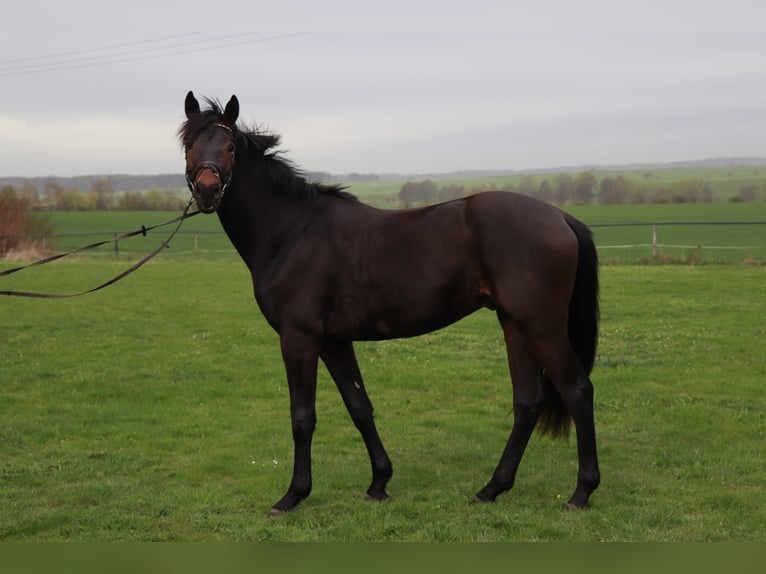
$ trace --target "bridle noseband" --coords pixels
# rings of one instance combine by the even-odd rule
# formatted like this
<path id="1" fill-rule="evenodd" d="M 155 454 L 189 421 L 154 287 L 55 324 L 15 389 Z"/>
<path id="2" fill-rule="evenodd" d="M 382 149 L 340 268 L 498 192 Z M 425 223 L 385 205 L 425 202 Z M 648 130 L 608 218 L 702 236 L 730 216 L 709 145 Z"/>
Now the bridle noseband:
<path id="1" fill-rule="evenodd" d="M 221 185 L 221 199 L 225 192 L 230 185 L 233 173 L 235 158 L 236 158 L 233 151 L 230 170 L 224 182 L 221 178 L 221 170 L 215 162 L 209 161 L 205 161 L 200 163 L 192 175 L 187 169 L 185 174 L 187 185 L 192 195 L 195 195 L 195 185 L 204 170 L 209 170 L 214 175 Z M 218 127 L 224 129 L 233 135 L 234 133 L 230 126 L 220 123 L 215 123 L 213 127 Z"/>

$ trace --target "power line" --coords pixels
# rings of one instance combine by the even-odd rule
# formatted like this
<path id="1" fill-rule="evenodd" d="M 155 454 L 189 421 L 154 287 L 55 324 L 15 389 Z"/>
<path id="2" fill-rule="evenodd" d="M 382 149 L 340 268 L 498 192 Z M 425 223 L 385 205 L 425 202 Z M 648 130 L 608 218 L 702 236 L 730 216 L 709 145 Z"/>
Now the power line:
<path id="1" fill-rule="evenodd" d="M 186 37 L 193 34 L 187 34 L 160 39 L 128 43 L 116 46 L 73 51 L 50 56 L 45 56 L 0 62 L 0 77 L 34 74 L 117 64 L 182 55 L 204 51 L 215 50 L 250 44 L 266 42 L 304 35 L 302 32 L 278 34 L 263 37 L 259 31 L 232 35 L 224 35 L 211 38 L 172 43 L 166 46 L 124 50 L 120 50 L 113 54 L 98 54 L 98 52 L 107 51 L 139 45 Z M 91 54 L 68 59 L 63 57 L 78 54 Z M 245 38 L 238 41 L 231 41 L 236 38 Z M 23 60 L 28 63 L 19 65 Z"/>
<path id="2" fill-rule="evenodd" d="M 6 60 L 0 60 L 0 67 L 28 62 L 50 59 L 56 59 L 68 56 L 112 50 L 139 45 L 163 42 L 169 40 L 173 40 L 194 35 L 194 33 L 186 33 L 184 34 L 163 37 L 147 40 L 136 41 L 113 45 L 95 48 L 89 48 L 40 56 L 36 56 Z"/>
<path id="3" fill-rule="evenodd" d="M 52 56 L 34 58 L 29 60 L 46 59 L 50 61 L 11 66 L 0 64 L 0 76 L 9 76 L 65 70 L 122 63 L 165 57 L 267 41 L 298 35 L 300 34 L 285 34 L 268 37 L 253 37 L 262 34 L 257 32 L 250 32 L 234 35 L 223 35 L 205 39 L 181 42 L 177 42 L 157 48 L 153 47 L 134 50 L 121 50 L 113 54 L 96 54 L 103 51 L 115 49 L 117 46 L 74 51 Z M 169 39 L 169 38 L 141 42 L 134 42 L 121 45 L 121 47 L 128 47 L 141 44 L 152 43 Z M 81 57 L 62 59 L 65 54 L 92 54 Z M 232 42 L 233 38 L 249 37 L 248 39 Z M 186 37 L 193 34 L 171 37 L 172 38 Z M 197 48 L 187 49 L 194 46 Z"/>
<path id="4" fill-rule="evenodd" d="M 219 36 L 208 39 L 174 43 L 166 46 L 127 50 L 122 50 L 112 54 L 101 54 L 97 52 L 109 51 L 115 48 L 98 48 L 82 50 L 44 57 L 37 58 L 37 60 L 44 59 L 49 61 L 13 66 L 4 70 L 0 67 L 0 72 L 17 73 L 26 73 L 38 71 L 47 71 L 94 65 L 103 65 L 117 62 L 130 61 L 130 56 L 151 53 L 158 57 L 164 55 L 162 52 L 193 45 L 207 44 L 228 38 L 228 36 Z M 88 54 L 88 55 L 71 58 L 64 58 L 64 56 L 72 54 Z M 144 42 L 134 42 L 122 46 L 133 46 L 146 43 Z M 258 33 L 249 33 L 236 36 L 252 35 Z"/>

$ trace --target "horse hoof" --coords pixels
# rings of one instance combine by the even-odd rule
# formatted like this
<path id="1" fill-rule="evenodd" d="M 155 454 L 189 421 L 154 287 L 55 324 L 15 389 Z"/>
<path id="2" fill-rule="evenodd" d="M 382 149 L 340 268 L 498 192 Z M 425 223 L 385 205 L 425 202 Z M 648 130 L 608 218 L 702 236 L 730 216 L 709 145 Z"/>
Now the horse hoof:
<path id="1" fill-rule="evenodd" d="M 365 501 L 381 502 L 387 499 L 388 499 L 388 494 L 384 493 L 380 496 L 375 496 L 370 494 L 366 494 L 365 497 Z"/>
<path id="2" fill-rule="evenodd" d="M 484 500 L 478 497 L 479 496 L 474 496 L 470 502 L 471 505 L 485 504 L 490 503 L 495 501 L 492 500 Z"/>
<path id="3" fill-rule="evenodd" d="M 276 508 L 271 508 L 267 514 L 268 519 L 269 518 L 274 518 L 279 516 L 285 513 L 287 511 L 280 510 Z"/>
<path id="4" fill-rule="evenodd" d="M 589 507 L 587 503 L 586 504 L 581 506 L 577 505 L 570 501 L 566 504 L 565 509 L 567 511 L 573 511 L 571 512 L 578 511 L 587 510 Z"/>

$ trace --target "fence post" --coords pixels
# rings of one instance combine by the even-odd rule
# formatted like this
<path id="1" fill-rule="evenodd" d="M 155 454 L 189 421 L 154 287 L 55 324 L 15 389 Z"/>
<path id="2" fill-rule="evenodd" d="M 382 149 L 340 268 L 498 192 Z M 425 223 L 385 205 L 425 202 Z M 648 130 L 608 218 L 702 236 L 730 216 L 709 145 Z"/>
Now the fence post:
<path id="1" fill-rule="evenodd" d="M 653 257 L 657 257 L 657 225 L 653 223 L 652 230 L 652 255 Z"/>
<path id="2" fill-rule="evenodd" d="M 118 233 L 114 231 L 113 237 L 115 238 L 114 245 L 114 251 L 115 259 L 119 259 L 119 251 L 118 242 L 116 239 L 118 235 Z"/>
<path id="3" fill-rule="evenodd" d="M 199 234 L 195 233 L 194 238 L 194 249 L 195 255 L 198 250 L 198 235 Z"/>

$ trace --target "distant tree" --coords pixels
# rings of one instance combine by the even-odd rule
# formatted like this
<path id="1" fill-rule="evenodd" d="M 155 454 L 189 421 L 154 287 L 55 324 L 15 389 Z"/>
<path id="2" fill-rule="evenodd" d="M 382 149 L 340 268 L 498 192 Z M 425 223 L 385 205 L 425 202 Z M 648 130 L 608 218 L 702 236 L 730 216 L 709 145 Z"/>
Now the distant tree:
<path id="1" fill-rule="evenodd" d="M 23 186 L 17 196 L 26 203 L 31 210 L 39 210 L 43 207 L 39 197 L 37 187 L 33 185 L 27 184 Z"/>
<path id="2" fill-rule="evenodd" d="M 53 181 L 46 181 L 43 187 L 43 201 L 50 207 L 54 209 L 59 196 L 64 192 L 64 188 L 59 184 Z"/>
<path id="3" fill-rule="evenodd" d="M 10 184 L 5 184 L 0 190 L 0 200 L 6 200 L 10 202 L 16 202 L 18 198 L 17 199 L 17 194 L 16 190 L 14 186 Z"/>
<path id="4" fill-rule="evenodd" d="M 699 178 L 688 178 L 671 183 L 670 190 L 666 190 L 664 196 L 669 196 L 669 200 L 674 203 L 693 203 L 708 202 L 712 201 L 712 190 L 709 183 Z"/>
<path id="5" fill-rule="evenodd" d="M 558 204 L 566 203 L 572 196 L 574 187 L 574 180 L 570 174 L 559 174 L 554 178 L 553 187 L 553 201 Z"/>
<path id="6" fill-rule="evenodd" d="M 64 190 L 57 194 L 57 196 L 53 205 L 56 210 L 65 211 L 84 211 L 89 209 L 92 205 L 92 200 L 78 190 L 73 188 Z"/>
<path id="7" fill-rule="evenodd" d="M 534 195 L 537 189 L 535 183 L 533 176 L 529 175 L 522 175 L 517 183 L 514 191 L 521 194 L 530 195 Z"/>
<path id="8" fill-rule="evenodd" d="M 145 192 L 133 191 L 129 191 L 119 194 L 117 199 L 115 208 L 119 210 L 134 211 L 157 211 L 162 210 L 175 211 L 183 209 L 186 203 L 182 198 L 177 196 L 172 190 L 151 189 Z"/>
<path id="9" fill-rule="evenodd" d="M 644 204 L 649 203 L 650 199 L 650 194 L 647 187 L 643 186 L 629 186 L 630 192 L 629 199 L 629 203 L 634 204 Z"/>
<path id="10" fill-rule="evenodd" d="M 107 178 L 99 178 L 93 181 L 91 193 L 94 195 L 94 207 L 98 210 L 107 210 L 112 208 L 114 199 L 114 192 L 112 188 L 111 180 Z"/>
<path id="11" fill-rule="evenodd" d="M 597 197 L 598 203 L 603 205 L 614 204 L 621 204 L 626 202 L 627 196 L 627 187 L 625 179 L 622 175 L 615 178 L 607 176 L 600 181 Z"/>
<path id="12" fill-rule="evenodd" d="M 758 187 L 753 184 L 748 185 L 744 185 L 740 187 L 737 195 L 732 198 L 733 201 L 748 202 L 755 201 L 758 191 Z"/>
<path id="13" fill-rule="evenodd" d="M 399 200 L 406 206 L 412 205 L 414 203 L 421 203 L 426 204 L 436 200 L 438 189 L 437 184 L 430 180 L 426 180 L 418 182 L 410 180 L 403 185 L 398 195 Z"/>
<path id="14" fill-rule="evenodd" d="M 146 205 L 142 193 L 135 191 L 126 191 L 118 199 L 117 204 L 119 209 L 123 210 L 138 211 L 146 210 Z"/>
<path id="15" fill-rule="evenodd" d="M 414 203 L 420 199 L 419 194 L 419 189 L 416 182 L 412 181 L 408 181 L 403 184 L 400 190 L 398 196 L 399 200 L 406 206 L 408 206 Z"/>
<path id="16" fill-rule="evenodd" d="M 501 190 L 511 192 L 517 191 L 513 183 L 509 181 L 507 182 L 506 182 L 501 186 Z"/>
<path id="17" fill-rule="evenodd" d="M 172 191 L 167 190 L 164 192 L 165 200 L 162 209 L 166 210 L 175 211 L 181 210 L 185 207 L 186 203 L 182 198 L 177 196 L 172 193 Z"/>
<path id="18" fill-rule="evenodd" d="M 615 199 L 615 179 L 609 176 L 605 176 L 599 184 L 599 190 L 597 194 L 597 199 L 598 203 L 604 205 L 618 203 Z"/>
<path id="19" fill-rule="evenodd" d="M 554 189 L 551 183 L 548 179 L 544 179 L 540 184 L 538 189 L 536 193 L 536 196 L 543 201 L 552 202 L 554 197 Z"/>
<path id="20" fill-rule="evenodd" d="M 421 190 L 421 194 L 423 198 L 423 203 L 430 203 L 435 201 L 437 196 L 438 188 L 437 184 L 430 180 L 426 180 L 420 183 Z"/>
<path id="21" fill-rule="evenodd" d="M 465 186 L 455 184 L 452 184 L 441 187 L 438 192 L 438 201 L 447 201 L 455 199 L 462 198 L 465 194 Z"/>
<path id="22" fill-rule="evenodd" d="M 587 204 L 591 203 L 595 195 L 595 190 L 597 183 L 597 179 L 592 171 L 585 171 L 577 174 L 575 178 L 572 198 L 575 202 Z"/>
<path id="23" fill-rule="evenodd" d="M 166 198 L 162 192 L 156 189 L 151 189 L 143 194 L 144 209 L 151 211 L 156 211 L 164 209 L 166 204 Z"/>

